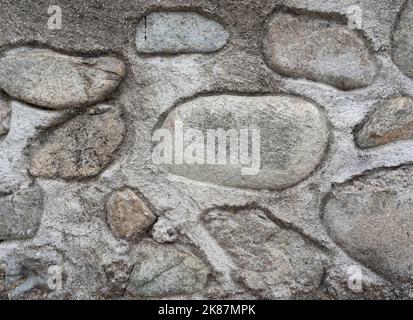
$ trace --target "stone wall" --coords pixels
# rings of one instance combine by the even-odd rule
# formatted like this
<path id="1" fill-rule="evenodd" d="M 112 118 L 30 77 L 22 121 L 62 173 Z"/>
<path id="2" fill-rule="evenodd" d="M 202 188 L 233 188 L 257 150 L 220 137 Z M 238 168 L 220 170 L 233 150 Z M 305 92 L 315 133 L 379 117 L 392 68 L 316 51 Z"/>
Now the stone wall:
<path id="1" fill-rule="evenodd" d="M 413 0 L 186 0 L 89 0 L 0 1 L 0 26 L 0 299 L 148 299 L 152 298 L 253 299 L 413 299 Z M 194 159 L 193 163 L 157 164 L 153 153 L 159 146 L 153 138 L 158 129 L 177 131 L 177 121 L 196 130 L 258 128 L 260 133 L 260 171 L 243 175 L 244 165 L 231 163 L 207 164 Z M 61 26 L 53 28 L 55 12 L 47 11 L 52 4 L 61 8 Z"/>

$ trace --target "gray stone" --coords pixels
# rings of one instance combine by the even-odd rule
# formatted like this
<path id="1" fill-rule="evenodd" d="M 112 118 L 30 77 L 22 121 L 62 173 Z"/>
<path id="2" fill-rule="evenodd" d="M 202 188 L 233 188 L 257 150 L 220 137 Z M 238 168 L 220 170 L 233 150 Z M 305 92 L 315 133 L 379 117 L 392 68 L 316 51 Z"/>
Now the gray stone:
<path id="1" fill-rule="evenodd" d="M 412 34 L 413 26 L 413 0 L 407 0 L 405 3 L 404 9 L 401 13 L 400 18 L 393 34 L 393 60 L 405 74 L 412 78 L 413 78 L 413 32 Z"/>
<path id="2" fill-rule="evenodd" d="M 146 297 L 155 297 L 194 293 L 205 288 L 209 273 L 208 267 L 196 256 L 185 248 L 169 245 L 158 245 L 148 241 L 139 249 L 139 260 L 132 272 L 130 279 L 129 291 L 136 295 Z"/>
<path id="3" fill-rule="evenodd" d="M 113 232 L 117 237 L 132 241 L 137 239 L 141 236 L 153 225 L 156 220 L 156 216 L 152 213 L 145 203 L 137 196 L 135 192 L 129 189 L 122 189 L 111 194 L 106 204 L 107 220 Z"/>
<path id="4" fill-rule="evenodd" d="M 123 139 L 125 131 L 125 125 L 118 111 L 113 109 L 110 109 L 102 113 L 81 115 L 69 121 L 48 135 L 44 142 L 33 154 L 31 159 L 30 172 L 33 176 L 47 178 L 62 178 L 66 179 L 79 178 L 83 178 L 97 175 L 108 165 L 113 158 L 115 152 L 120 145 Z M 106 108 L 106 106 L 101 106 L 101 108 Z"/>
<path id="5" fill-rule="evenodd" d="M 389 169 L 366 175 L 340 185 L 336 185 L 325 208 L 323 220 L 330 234 L 337 244 L 344 248 L 348 254 L 377 272 L 391 279 L 411 282 L 413 278 L 413 240 L 412 236 L 413 224 L 413 167 L 408 166 L 397 169 Z"/>
<path id="6" fill-rule="evenodd" d="M 222 25 L 195 12 L 154 12 L 144 17 L 139 23 L 136 35 L 136 44 L 138 52 L 145 53 L 184 53 L 207 52 L 213 52 L 222 49 L 228 41 L 229 34 Z"/>
<path id="7" fill-rule="evenodd" d="M 299 98 L 283 96 L 248 96 L 216 95 L 218 96 L 201 97 L 180 105 L 168 116 L 164 123 L 163 127 L 174 133 L 175 120 L 183 121 L 184 132 L 190 129 L 199 129 L 207 138 L 207 130 L 221 128 L 226 131 L 233 129 L 237 131 L 239 141 L 241 141 L 240 129 L 260 129 L 260 154 L 259 173 L 248 175 L 241 170 L 253 166 L 252 162 L 248 165 L 242 165 L 238 156 L 238 164 L 230 164 L 228 160 L 225 164 L 178 164 L 166 165 L 171 173 L 192 179 L 227 186 L 256 189 L 282 189 L 290 187 L 300 182 L 312 174 L 323 157 L 328 141 L 329 134 L 326 120 L 322 112 L 314 105 Z M 207 158 L 201 154 L 197 155 L 207 163 Z M 186 143 L 186 151 L 190 143 Z"/>
<path id="8" fill-rule="evenodd" d="M 9 129 L 10 115 L 10 107 L 7 101 L 0 96 L 0 136 L 1 136 L 7 133 Z"/>
<path id="9" fill-rule="evenodd" d="M 296 296 L 298 287 L 301 294 L 310 293 L 317 289 L 323 274 L 323 255 L 316 245 L 310 243 L 300 234 L 285 225 L 271 221 L 268 215 L 262 209 L 214 209 L 203 216 L 206 228 L 218 242 L 220 246 L 226 250 L 237 266 L 236 278 L 262 298 L 290 298 Z"/>
<path id="10" fill-rule="evenodd" d="M 374 80 L 376 72 L 375 60 L 366 47 L 363 39 L 347 27 L 308 15 L 295 15 L 284 13 L 276 13 L 271 20 L 264 41 L 264 54 L 269 65 L 279 73 L 285 76 L 296 78 L 304 78 L 332 85 L 344 90 L 349 90 L 368 86 Z"/>
<path id="11" fill-rule="evenodd" d="M 43 198 L 41 189 L 36 184 L 28 186 L 24 186 L 19 190 L 10 195 L 4 196 L 0 198 L 0 240 L 28 239 L 34 236 L 40 224 L 42 215 L 42 200 Z"/>
<path id="12" fill-rule="evenodd" d="M 359 130 L 356 135 L 358 145 L 363 148 L 370 148 L 396 141 L 412 139 L 413 137 L 413 100 L 410 98 L 402 97 L 398 97 L 385 102 L 373 111 Z"/>
<path id="13" fill-rule="evenodd" d="M 211 275 L 206 287 L 193 293 L 169 296 L 173 299 L 254 299 L 262 297 L 279 297 L 335 299 L 413 299 L 413 281 L 391 282 L 335 245 L 322 226 L 321 211 L 323 199 L 333 183 L 342 183 L 368 170 L 411 163 L 413 159 L 413 140 L 389 144 L 384 147 L 361 150 L 355 146 L 353 130 L 373 108 L 375 102 L 399 95 L 413 96 L 412 79 L 401 72 L 389 55 L 391 35 L 404 0 L 366 0 L 360 1 L 338 0 L 290 0 L 280 1 L 258 0 L 233 1 L 181 0 L 55 0 L 62 10 L 62 30 L 49 30 L 47 9 L 51 1 L 3 0 L 0 12 L 0 55 L 17 46 L 35 44 L 54 49 L 58 52 L 88 57 L 113 53 L 127 63 L 128 75 L 117 90 L 104 101 L 117 101 L 122 108 L 128 133 L 107 169 L 97 176 L 78 181 L 35 179 L 44 194 L 41 224 L 33 238 L 24 240 L 0 241 L 0 269 L 4 270 L 6 282 L 2 289 L 2 274 L 0 270 L 0 296 L 11 299 L 140 299 L 128 291 L 130 274 L 138 260 L 136 254 L 145 238 L 138 243 L 123 241 L 114 236 L 106 221 L 105 204 L 111 192 L 126 186 L 144 193 L 160 218 L 145 236 L 165 245 L 183 244 L 210 267 Z M 291 94 L 316 102 L 328 117 L 331 136 L 328 152 L 312 176 L 293 188 L 270 192 L 213 185 L 171 175 L 166 169 L 153 163 L 151 136 L 174 106 L 202 93 L 215 94 L 228 92 L 242 95 Z M 367 46 L 374 52 L 379 74 L 372 85 L 364 89 L 348 92 L 317 82 L 281 76 L 264 62 L 262 43 L 268 23 L 278 7 L 278 2 L 298 12 L 309 12 L 315 18 L 323 16 L 328 20 L 340 15 L 343 19 L 351 4 L 357 4 L 362 10 L 362 30 L 348 32 L 365 34 Z M 206 229 L 200 218 L 206 210 L 221 206 L 252 207 L 256 205 L 266 208 L 280 219 L 287 221 L 300 234 L 306 234 L 328 246 L 324 275 L 319 283 L 318 295 L 312 295 L 312 285 L 301 288 L 299 284 L 287 291 L 290 285 L 270 287 L 252 279 L 246 287 L 242 270 Z M 33 178 L 29 173 L 30 159 L 53 132 L 74 116 L 87 113 L 86 109 L 47 110 L 15 101 L 4 93 L 12 109 L 9 133 L 0 137 L 0 195 L 8 195 Z M 213 53 L 187 54 L 141 54 L 137 52 L 135 38 L 139 20 L 152 11 L 196 11 L 222 24 L 231 35 L 228 44 L 220 51 Z M 49 266 L 62 266 L 62 290 L 49 290 Z M 362 269 L 363 292 L 354 292 L 348 287 L 349 269 Z M 386 182 L 390 184 L 403 177 L 395 177 Z M 164 297 L 155 295 L 147 298 L 160 299 Z M 258 271 L 255 279 L 261 279 Z"/>
<path id="14" fill-rule="evenodd" d="M 108 56 L 92 58 L 86 58 L 66 55 L 51 50 L 23 47 L 4 52 L 0 59 L 0 86 L 6 93 L 12 97 L 37 106 L 52 109 L 59 109 L 80 107 L 93 104 L 103 100 L 117 88 L 127 72 L 122 60 Z"/>

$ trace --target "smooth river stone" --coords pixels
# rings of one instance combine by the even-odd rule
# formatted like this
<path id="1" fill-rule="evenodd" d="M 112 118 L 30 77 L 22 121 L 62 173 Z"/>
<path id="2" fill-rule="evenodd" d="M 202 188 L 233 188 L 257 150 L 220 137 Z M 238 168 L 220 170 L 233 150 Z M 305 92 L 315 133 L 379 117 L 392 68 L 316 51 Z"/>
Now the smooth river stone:
<path id="1" fill-rule="evenodd" d="M 369 148 L 378 146 L 397 141 L 412 139 L 413 137 L 413 100 L 410 98 L 402 97 L 398 97 L 385 102 L 373 111 L 356 134 L 356 138 L 358 145 L 362 148 Z"/>
<path id="2" fill-rule="evenodd" d="M 131 272 L 128 290 L 133 294 L 144 297 L 163 297 L 177 295 L 194 293 L 202 290 L 206 287 L 208 278 L 210 271 L 206 264 L 198 257 L 185 247 L 170 245 L 160 245 L 150 241 L 145 241 L 141 243 L 137 253 L 139 259 Z"/>
<path id="3" fill-rule="evenodd" d="M 126 68 L 123 62 L 115 57 L 107 56 L 88 58 L 65 55 L 51 50 L 24 47 L 4 52 L 0 59 L 0 88 L 13 98 L 33 105 L 50 109 L 58 109 L 73 108 L 92 105 L 103 100 L 117 88 L 126 74 Z"/>
<path id="4" fill-rule="evenodd" d="M 323 220 L 331 236 L 339 246 L 343 247 L 348 254 L 373 270 L 393 280 L 400 280 L 406 282 L 413 282 L 413 197 L 413 166 L 407 166 L 396 169 L 385 169 L 378 172 L 359 177 L 346 183 L 335 186 L 332 192 L 324 210 Z"/>
<path id="5" fill-rule="evenodd" d="M 140 21 L 136 35 L 136 45 L 138 52 L 145 53 L 191 53 L 202 52 L 204 53 L 217 51 L 223 48 L 227 43 L 229 38 L 229 34 L 220 23 L 205 17 L 195 12 L 155 12 L 149 14 Z"/>
<path id="6" fill-rule="evenodd" d="M 110 108 L 102 113 L 81 115 L 74 118 L 48 134 L 45 140 L 33 154 L 31 160 L 30 172 L 34 177 L 72 179 L 89 177 L 97 175 L 109 164 L 122 141 L 125 133 L 125 125 L 118 111 L 108 106 L 100 106 L 101 109 Z"/>
<path id="7" fill-rule="evenodd" d="M 180 105 L 172 112 L 168 116 L 162 127 L 174 133 L 175 120 L 183 121 L 184 133 L 188 128 L 201 130 L 206 138 L 206 129 L 221 129 L 226 130 L 235 129 L 240 138 L 240 129 L 259 129 L 261 146 L 259 172 L 254 175 L 247 175 L 241 170 L 252 165 L 230 164 L 228 160 L 225 164 L 170 164 L 165 165 L 173 174 L 196 180 L 225 186 L 256 189 L 282 189 L 290 187 L 302 181 L 312 174 L 323 158 L 328 143 L 329 135 L 327 121 L 322 111 L 313 104 L 302 99 L 285 96 L 250 96 L 219 95 L 198 98 Z"/>
<path id="8" fill-rule="evenodd" d="M 132 241 L 138 239 L 145 234 L 150 227 L 155 223 L 156 217 L 138 195 L 133 190 L 126 188 L 113 192 L 110 196 L 106 204 L 107 218 L 108 223 L 113 233 L 119 238 Z"/>
<path id="9" fill-rule="evenodd" d="M 332 22 L 305 15 L 296 15 L 285 13 L 276 13 L 271 20 L 264 41 L 264 55 L 269 65 L 277 72 L 288 77 L 307 79 L 332 85 L 343 90 L 349 90 L 368 86 L 373 82 L 376 74 L 376 68 L 375 61 L 365 44 L 364 40 L 346 26 Z"/>

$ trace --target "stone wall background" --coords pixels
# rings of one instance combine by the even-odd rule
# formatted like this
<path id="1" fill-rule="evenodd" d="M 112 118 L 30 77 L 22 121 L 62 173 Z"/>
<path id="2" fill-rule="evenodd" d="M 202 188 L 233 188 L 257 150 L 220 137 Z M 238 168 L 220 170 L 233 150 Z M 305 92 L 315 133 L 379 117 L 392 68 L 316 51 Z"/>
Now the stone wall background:
<path id="1" fill-rule="evenodd" d="M 0 1 L 0 209 L 0 296 L 8 299 L 197 298 L 209 299 L 216 298 L 321 298 L 325 299 L 372 298 L 413 298 L 413 216 L 412 208 L 413 112 L 412 47 L 413 3 L 401 0 L 325 1 L 320 0 L 148 1 L 22 1 Z M 316 106 L 328 124 L 328 145 L 313 171 L 292 186 L 277 188 L 226 187 L 219 183 L 203 182 L 175 175 L 152 161 L 152 134 L 174 109 L 198 97 L 220 95 L 253 97 L 268 96 L 297 97 Z M 155 11 L 197 12 L 219 23 L 229 35 L 224 47 L 210 39 L 216 49 L 193 53 L 158 52 L 154 54 L 137 52 L 136 33 L 146 15 Z M 319 36 L 297 40 L 294 32 L 277 33 L 270 27 L 273 16 L 280 13 L 306 16 Z M 350 6 L 356 4 L 363 10 L 362 30 L 347 28 L 345 14 Z M 47 25 L 49 4 L 62 7 L 63 26 L 62 30 L 48 30 Z M 320 48 L 336 54 L 315 67 L 311 59 Z M 308 53 L 278 45 L 282 43 L 304 43 L 313 50 Z M 336 26 L 337 39 L 319 30 Z M 358 281 L 362 279 L 362 292 L 348 281 Z M 298 70 L 293 56 L 303 54 L 297 61 L 305 61 Z M 304 159 L 290 172 L 301 171 Z M 301 36 L 311 28 L 303 25 Z M 268 40 L 268 31 L 278 35 Z M 294 117 L 286 120 L 293 127 Z"/>

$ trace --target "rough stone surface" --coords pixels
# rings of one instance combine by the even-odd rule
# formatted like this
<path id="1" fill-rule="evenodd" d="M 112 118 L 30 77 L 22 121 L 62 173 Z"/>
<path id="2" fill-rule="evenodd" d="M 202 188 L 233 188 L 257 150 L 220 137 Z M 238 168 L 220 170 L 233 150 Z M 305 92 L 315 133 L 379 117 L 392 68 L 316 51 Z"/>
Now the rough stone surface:
<path id="1" fill-rule="evenodd" d="M 349 183 L 335 187 L 325 208 L 324 215 L 324 222 L 334 240 L 348 252 L 351 256 L 360 261 L 372 269 L 394 280 L 400 280 L 409 282 L 413 281 L 413 239 L 411 235 L 413 228 L 413 169 L 410 165 L 394 170 L 385 170 L 358 178 Z"/>
<path id="2" fill-rule="evenodd" d="M 90 105 L 103 100 L 117 88 L 127 72 L 122 61 L 116 58 L 107 56 L 94 58 L 85 58 L 66 55 L 47 49 L 24 47 L 4 52 L 0 58 L 0 88 L 12 97 L 34 105 L 51 109 L 60 109 L 78 107 Z"/>
<path id="3" fill-rule="evenodd" d="M 303 294 L 314 291 L 320 282 L 323 274 L 323 256 L 320 250 L 297 232 L 279 223 L 273 222 L 262 209 L 247 209 L 221 210 L 217 209 L 209 212 L 203 217 L 207 229 L 218 242 L 228 253 L 234 261 L 238 269 L 235 275 L 236 278 L 262 298 L 290 298 L 297 294 Z M 299 293 L 296 288 L 300 288 Z"/>
<path id="4" fill-rule="evenodd" d="M 129 289 L 133 294 L 146 297 L 167 296 L 194 293 L 203 289 L 206 285 L 209 272 L 208 267 L 199 258 L 189 251 L 180 247 L 168 246 L 161 246 L 148 242 L 140 248 L 138 262 L 134 267 L 131 276 Z"/>
<path id="5" fill-rule="evenodd" d="M 7 133 L 9 129 L 10 113 L 10 108 L 8 102 L 3 99 L 4 98 L 0 96 L 0 136 L 1 136 Z"/>
<path id="6" fill-rule="evenodd" d="M 357 133 L 357 142 L 360 147 L 365 148 L 375 147 L 396 141 L 411 139 L 413 138 L 413 101 L 411 98 L 399 97 L 385 102 L 380 105 L 372 112 Z"/>
<path id="7" fill-rule="evenodd" d="M 189 165 L 172 165 L 168 167 L 172 173 L 197 180 L 235 187 L 258 189 L 283 189 L 298 183 L 308 177 L 315 169 L 323 157 L 328 141 L 328 131 L 326 119 L 320 110 L 313 104 L 299 98 L 280 96 L 260 96 L 255 97 L 224 95 L 219 95 L 199 98 L 181 105 L 169 115 L 164 124 L 164 128 L 169 128 L 173 133 L 175 121 L 183 121 L 183 130 L 194 129 L 201 130 L 207 138 L 207 129 L 236 129 L 240 138 L 240 129 L 260 129 L 261 159 L 260 170 L 257 174 L 249 175 L 242 174 L 241 169 L 249 166 L 227 164 L 218 166 L 209 164 Z M 238 156 L 239 163 L 242 157 Z"/>
<path id="8" fill-rule="evenodd" d="M 31 160 L 30 173 L 34 176 L 48 178 L 63 178 L 67 179 L 88 177 L 96 175 L 102 171 L 109 163 L 113 158 L 115 152 L 123 140 L 125 130 L 125 126 L 117 110 L 107 109 L 102 113 L 82 115 L 76 117 L 57 129 L 48 136 L 43 144 L 34 153 Z"/>
<path id="9" fill-rule="evenodd" d="M 1 197 L 0 200 L 0 240 L 26 239 L 34 236 L 40 224 L 42 213 L 42 190 L 36 185 L 30 185 L 28 186 L 22 186 L 21 189 L 10 195 Z"/>
<path id="10" fill-rule="evenodd" d="M 269 23 L 267 35 L 264 40 L 264 54 L 270 66 L 282 75 L 297 78 L 303 78 L 332 85 L 344 90 L 349 90 L 368 86 L 373 82 L 376 72 L 376 68 L 374 58 L 369 52 L 362 38 L 346 26 L 337 24 L 332 21 L 328 21 L 308 15 L 295 15 L 284 13 L 276 13 Z"/>
<path id="11" fill-rule="evenodd" d="M 135 192 L 129 189 L 122 189 L 124 190 L 117 191 L 111 194 L 106 204 L 107 218 L 109 225 L 116 236 L 128 240 L 135 240 L 144 234 L 155 222 L 156 218 L 144 202 L 137 196 Z"/>
<path id="12" fill-rule="evenodd" d="M 412 31 L 413 27 L 413 1 L 407 0 L 405 3 L 395 30 L 393 34 L 393 44 L 394 48 L 393 57 L 394 61 L 405 74 L 412 78 L 413 78 L 413 35 Z"/>
<path id="13" fill-rule="evenodd" d="M 392 265 L 392 273 L 358 258 L 328 233 L 322 214 L 328 195 L 335 189 L 357 184 L 357 198 L 369 199 L 371 187 L 360 175 L 391 171 L 413 162 L 413 139 L 393 142 L 377 148 L 360 149 L 354 136 L 355 130 L 378 105 L 395 97 L 413 97 L 413 79 L 395 63 L 396 43 L 393 30 L 399 30 L 400 13 L 406 12 L 406 0 L 244 0 L 240 1 L 182 0 L 54 0 L 2 0 L 0 14 L 0 55 L 29 46 L 51 50 L 63 56 L 78 57 L 118 57 L 127 66 L 127 74 L 119 87 L 105 98 L 108 104 L 120 106 L 126 128 L 123 140 L 109 165 L 97 175 L 86 179 L 46 179 L 29 173 L 32 157 L 53 138 L 54 133 L 81 117 L 87 118 L 85 127 L 94 131 L 93 114 L 102 116 L 102 111 L 87 110 L 95 105 L 59 110 L 51 110 L 17 101 L 0 90 L 11 109 L 9 131 L 0 137 L 0 198 L 4 199 L 29 185 L 38 185 L 43 194 L 42 218 L 36 233 L 28 239 L 0 240 L 0 296 L 9 299 L 226 299 L 256 299 L 267 297 L 342 299 L 413 299 L 413 283 L 404 263 L 385 262 Z M 295 96 L 317 105 L 329 123 L 329 143 L 322 160 L 313 172 L 299 183 L 282 190 L 267 190 L 230 187 L 222 184 L 206 183 L 171 174 L 166 168 L 153 162 L 153 133 L 176 107 L 197 97 L 233 94 L 248 97 L 275 96 Z M 270 66 L 263 50 L 263 42 L 273 15 L 286 11 L 295 12 L 316 22 L 325 21 L 353 35 L 362 34 L 364 53 L 368 49 L 378 67 L 372 84 L 357 90 L 343 91 L 322 82 L 282 75 Z M 230 36 L 224 48 L 212 53 L 170 53 L 143 54 L 136 49 L 136 35 L 139 22 L 151 12 L 196 12 L 222 25 Z M 127 187 L 140 193 L 158 220 L 145 234 L 143 240 L 125 241 L 115 236 L 107 222 L 106 202 L 112 193 Z M 209 268 L 208 281 L 196 281 L 191 267 L 185 267 L 191 276 L 162 272 L 164 283 L 152 281 L 154 290 L 145 287 L 148 297 L 132 287 L 132 271 L 146 261 L 156 261 L 147 264 L 147 275 L 156 274 L 158 265 L 167 266 L 166 259 L 149 260 L 168 251 L 168 256 L 188 255 Z M 245 215 L 246 223 L 238 223 L 235 231 L 222 233 L 239 241 L 218 241 L 223 235 L 214 236 L 203 217 L 210 211 L 227 217 L 230 210 Z M 284 255 L 303 270 L 302 282 L 294 272 L 286 272 L 281 285 L 274 280 L 275 266 L 265 257 L 275 255 L 281 238 L 289 240 Z M 395 226 L 395 232 L 387 232 L 386 239 L 399 238 L 400 245 L 391 252 L 392 261 L 403 261 L 402 248 L 409 249 L 394 222 L 380 218 L 381 224 L 373 222 L 359 232 L 367 235 L 371 224 L 386 231 L 387 224 Z M 402 184 L 410 185 L 411 175 L 403 172 L 380 180 L 382 190 L 400 190 Z M 344 20 L 350 6 L 360 6 L 362 19 L 359 30 L 349 30 Z M 50 3 L 62 7 L 62 30 L 48 29 Z M 258 265 L 268 261 L 263 273 L 240 267 L 240 261 L 250 268 L 253 263 L 246 257 L 237 257 L 236 252 L 253 252 Z M 66 134 L 57 137 L 73 151 L 84 150 L 86 134 L 75 144 L 67 143 Z M 398 209 L 390 211 L 397 216 L 411 197 L 409 191 L 397 192 L 405 195 Z M 297 256 L 308 257 L 308 249 L 315 254 L 307 270 Z M 358 273 L 362 275 L 362 292 L 350 285 Z M 254 237 L 261 243 L 266 255 L 261 256 L 249 239 Z M 269 239 L 261 238 L 272 228 L 281 231 Z M 378 217 L 382 201 L 387 201 L 386 195 L 375 201 Z M 332 66 L 326 58 L 320 66 L 320 71 Z M 337 230 L 341 230 L 347 225 L 338 218 Z M 377 261 L 385 261 L 381 254 L 373 250 Z M 339 211 L 345 215 L 350 204 L 346 203 Z M 255 218 L 263 211 L 269 220 Z M 349 60 L 348 70 L 360 62 Z M 355 236 L 352 243 L 365 244 Z M 183 293 L 165 293 L 166 282 L 170 291 Z M 314 155 L 311 151 L 307 156 L 312 163 Z M 288 263 L 277 262 L 285 270 Z M 386 250 L 390 244 L 377 244 Z M 282 39 L 293 33 L 284 32 Z M 263 227 L 253 227 L 260 221 Z M 290 250 L 296 243 L 298 250 Z M 274 120 L 267 116 L 268 124 Z"/>
<path id="14" fill-rule="evenodd" d="M 138 52 L 145 53 L 180 53 L 203 52 L 213 52 L 222 49 L 226 44 L 229 38 L 229 34 L 222 25 L 195 12 L 154 12 L 144 17 L 139 23 L 136 36 L 136 45 Z"/>

